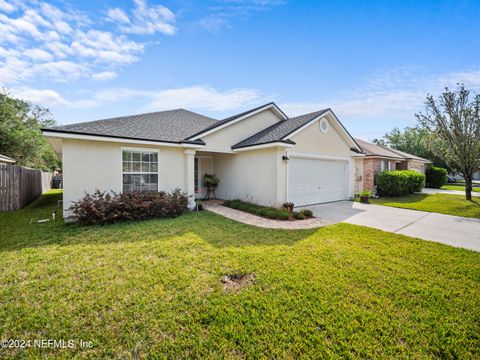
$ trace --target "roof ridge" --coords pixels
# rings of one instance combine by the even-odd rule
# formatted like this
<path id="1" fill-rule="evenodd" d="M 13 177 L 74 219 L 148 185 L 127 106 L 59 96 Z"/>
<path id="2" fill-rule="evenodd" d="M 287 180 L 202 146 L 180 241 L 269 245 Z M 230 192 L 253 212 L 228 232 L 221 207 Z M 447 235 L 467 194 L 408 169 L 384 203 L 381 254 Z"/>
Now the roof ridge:
<path id="1" fill-rule="evenodd" d="M 171 112 L 178 111 L 184 111 L 216 121 L 218 121 L 218 120 L 183 108 L 177 108 L 175 109 L 166 110 L 158 111 L 146 112 L 144 113 L 134 114 L 105 118 L 94 120 L 78 122 L 70 124 L 61 125 L 53 126 L 55 127 L 45 128 L 48 129 L 54 129 L 72 125 L 85 124 L 91 124 L 110 120 L 114 120 L 132 117 L 136 117 L 155 114 Z"/>

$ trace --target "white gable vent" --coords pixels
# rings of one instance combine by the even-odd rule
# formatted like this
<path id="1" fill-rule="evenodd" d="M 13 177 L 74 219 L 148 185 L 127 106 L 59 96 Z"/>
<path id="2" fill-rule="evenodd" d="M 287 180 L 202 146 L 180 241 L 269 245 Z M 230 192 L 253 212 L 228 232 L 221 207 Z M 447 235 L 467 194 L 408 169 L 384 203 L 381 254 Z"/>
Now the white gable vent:
<path id="1" fill-rule="evenodd" d="M 319 127 L 321 132 L 325 134 L 328 132 L 329 128 L 329 124 L 327 119 L 326 118 L 322 118 L 319 122 Z"/>

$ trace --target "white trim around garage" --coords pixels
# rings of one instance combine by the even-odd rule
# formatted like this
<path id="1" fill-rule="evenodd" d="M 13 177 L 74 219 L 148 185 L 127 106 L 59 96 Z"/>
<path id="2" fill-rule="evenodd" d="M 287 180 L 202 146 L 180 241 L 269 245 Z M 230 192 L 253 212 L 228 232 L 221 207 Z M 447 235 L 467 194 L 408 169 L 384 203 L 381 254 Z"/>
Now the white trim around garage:
<path id="1" fill-rule="evenodd" d="M 157 141 L 140 140 L 117 137 L 98 136 L 92 135 L 87 135 L 67 133 L 56 132 L 51 132 L 47 130 L 42 131 L 44 136 L 52 138 L 70 139 L 85 140 L 96 141 L 111 142 L 133 144 L 172 147 L 200 149 L 205 147 L 205 145 L 201 145 L 185 143 L 173 143 Z"/>
<path id="2" fill-rule="evenodd" d="M 345 162 L 345 199 L 352 198 L 352 189 L 353 169 L 354 161 L 349 157 L 343 157 L 327 155 L 323 155 L 307 153 L 293 153 L 289 152 L 287 157 L 294 159 L 296 158 L 301 159 L 322 160 L 331 161 L 336 161 Z M 289 163 L 288 161 L 286 168 L 286 182 L 285 180 L 286 188 L 286 197 L 287 201 L 290 201 L 289 192 L 289 178 L 290 174 Z"/>

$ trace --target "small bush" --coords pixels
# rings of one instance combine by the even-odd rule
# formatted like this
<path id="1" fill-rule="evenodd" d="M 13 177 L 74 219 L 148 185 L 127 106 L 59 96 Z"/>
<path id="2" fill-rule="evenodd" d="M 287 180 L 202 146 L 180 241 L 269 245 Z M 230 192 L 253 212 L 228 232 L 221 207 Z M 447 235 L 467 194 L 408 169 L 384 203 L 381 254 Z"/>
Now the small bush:
<path id="1" fill-rule="evenodd" d="M 306 217 L 313 217 L 313 212 L 311 210 L 307 209 L 304 209 L 299 212 L 304 215 Z"/>
<path id="2" fill-rule="evenodd" d="M 178 216 L 187 210 L 188 198 L 177 189 L 171 193 L 161 192 L 135 192 L 115 193 L 111 194 L 97 190 L 92 194 L 87 194 L 81 199 L 75 202 L 69 209 L 77 222 L 84 225 L 103 224 L 109 224 L 124 221 L 131 221 L 158 218 L 169 218 Z"/>
<path id="3" fill-rule="evenodd" d="M 376 175 L 375 180 L 379 194 L 381 195 L 398 196 L 416 192 L 422 189 L 425 179 L 424 175 L 412 170 L 397 170 L 393 171 L 385 171 Z"/>
<path id="4" fill-rule="evenodd" d="M 271 219 L 287 220 L 289 219 L 290 211 L 284 208 L 278 209 L 273 207 L 269 207 L 263 206 L 248 202 L 244 202 L 240 200 L 237 199 L 233 200 L 225 200 L 223 204 L 225 206 L 243 211 L 263 217 Z M 313 215 L 310 210 L 306 210 L 305 215 L 303 214 L 296 219 L 305 219 L 305 217 L 312 217 Z"/>
<path id="5" fill-rule="evenodd" d="M 447 170 L 443 168 L 432 166 L 434 165 L 429 165 L 426 170 L 426 187 L 433 188 L 441 188 L 447 181 Z"/>
<path id="6" fill-rule="evenodd" d="M 287 210 L 282 210 L 278 211 L 277 219 L 278 218 L 280 220 L 288 220 L 289 218 L 289 211 Z"/>
<path id="7" fill-rule="evenodd" d="M 266 212 L 265 213 L 265 217 L 269 218 L 270 219 L 277 219 L 279 211 L 275 209 L 271 208 L 269 210 L 268 208 Z"/>
<path id="8" fill-rule="evenodd" d="M 293 212 L 292 215 L 295 219 L 300 220 L 301 220 L 305 219 L 305 215 L 303 213 L 299 212 Z"/>

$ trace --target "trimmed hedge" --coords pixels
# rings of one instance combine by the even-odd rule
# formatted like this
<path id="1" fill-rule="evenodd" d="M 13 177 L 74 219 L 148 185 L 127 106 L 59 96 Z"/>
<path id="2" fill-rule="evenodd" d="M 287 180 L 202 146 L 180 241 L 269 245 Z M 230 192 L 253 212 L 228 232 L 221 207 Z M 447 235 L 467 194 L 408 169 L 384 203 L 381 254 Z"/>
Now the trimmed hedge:
<path id="1" fill-rule="evenodd" d="M 398 196 L 416 192 L 422 189 L 425 179 L 424 175 L 413 170 L 397 170 L 393 171 L 386 171 L 376 174 L 375 181 L 379 195 Z"/>
<path id="2" fill-rule="evenodd" d="M 290 219 L 290 215 L 289 211 L 283 208 L 281 209 L 277 209 L 273 207 L 267 207 L 247 202 L 242 201 L 238 199 L 232 200 L 225 200 L 223 204 L 224 206 L 243 211 L 257 215 L 263 217 L 271 219 L 286 220 Z M 302 213 L 293 212 L 292 217 L 298 220 L 302 220 L 308 217 L 313 217 L 313 213 L 308 210 L 302 210 Z"/>
<path id="3" fill-rule="evenodd" d="M 74 219 L 79 223 L 83 225 L 108 224 L 124 221 L 131 221 L 158 218 L 171 218 L 176 217 L 188 210 L 188 198 L 178 188 L 171 193 L 161 192 L 135 192 L 115 193 L 111 194 L 97 190 L 92 194 L 87 194 L 81 199 L 75 202 L 69 209 L 72 213 Z"/>
<path id="4" fill-rule="evenodd" d="M 431 188 L 441 188 L 447 181 L 447 170 L 443 168 L 432 166 L 434 165 L 429 165 L 426 169 L 426 187 Z"/>

